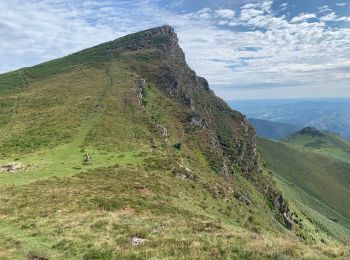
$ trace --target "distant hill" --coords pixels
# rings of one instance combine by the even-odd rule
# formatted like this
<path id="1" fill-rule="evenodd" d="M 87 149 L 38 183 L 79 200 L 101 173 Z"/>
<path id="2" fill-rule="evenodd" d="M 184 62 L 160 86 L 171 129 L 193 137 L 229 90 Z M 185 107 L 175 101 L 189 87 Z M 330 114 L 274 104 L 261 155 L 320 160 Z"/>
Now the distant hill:
<path id="1" fill-rule="evenodd" d="M 273 122 L 271 121 L 259 119 L 251 118 L 247 119 L 255 128 L 258 136 L 276 140 L 287 137 L 289 135 L 299 130 L 301 127 L 296 126 L 284 123 Z"/>
<path id="2" fill-rule="evenodd" d="M 277 182 L 289 200 L 297 205 L 311 216 L 313 216 L 319 223 L 320 228 L 326 229 L 331 233 L 335 233 L 340 237 L 345 238 L 350 231 L 350 195 L 349 191 L 350 181 L 350 163 L 343 160 L 339 160 L 329 155 L 324 155 L 281 142 L 258 138 L 258 146 L 267 165 L 271 170 Z M 304 135 L 312 135 L 316 138 L 321 138 L 322 132 L 312 128 L 308 128 L 302 130 L 295 140 L 304 140 Z M 310 136 L 307 140 L 312 140 Z"/>
<path id="3" fill-rule="evenodd" d="M 319 130 L 315 128 L 311 127 L 307 127 L 297 132 L 292 134 L 283 140 L 285 142 L 296 146 L 332 156 L 338 159 L 346 160 L 350 162 L 350 142 L 344 139 L 335 133 Z"/>
<path id="4" fill-rule="evenodd" d="M 346 139 L 350 139 L 350 99 L 342 99 L 329 99 L 289 100 L 261 100 L 239 101 L 234 101 L 228 102 L 231 106 L 249 117 L 254 118 L 283 123 L 304 127 L 311 126 L 320 129 L 335 132 L 339 134 Z"/>

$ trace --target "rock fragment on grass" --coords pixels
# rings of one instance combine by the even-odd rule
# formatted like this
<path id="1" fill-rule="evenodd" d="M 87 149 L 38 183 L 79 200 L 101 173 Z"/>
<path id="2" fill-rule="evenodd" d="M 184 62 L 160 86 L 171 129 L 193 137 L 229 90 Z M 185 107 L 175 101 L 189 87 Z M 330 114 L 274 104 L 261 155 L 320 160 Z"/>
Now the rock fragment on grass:
<path id="1" fill-rule="evenodd" d="M 146 239 L 144 239 L 137 237 L 133 237 L 131 241 L 132 245 L 135 246 L 143 245 L 146 241 Z"/>
<path id="2" fill-rule="evenodd" d="M 12 163 L 6 164 L 1 166 L 0 168 L 0 172 L 12 172 L 12 173 L 17 171 L 25 169 L 25 165 L 20 162 L 14 162 Z"/>

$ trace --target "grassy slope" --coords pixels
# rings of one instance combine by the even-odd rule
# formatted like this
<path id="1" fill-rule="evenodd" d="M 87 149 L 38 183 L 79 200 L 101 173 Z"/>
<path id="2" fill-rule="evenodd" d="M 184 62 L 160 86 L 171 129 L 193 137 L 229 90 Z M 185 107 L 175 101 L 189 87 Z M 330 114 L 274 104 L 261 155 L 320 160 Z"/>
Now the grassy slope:
<path id="1" fill-rule="evenodd" d="M 120 258 L 135 259 L 148 257 L 169 258 L 224 258 L 241 257 L 268 258 L 280 256 L 299 257 L 315 256 L 316 252 L 325 256 L 346 255 L 346 249 L 314 244 L 306 245 L 282 232 L 275 232 L 273 227 L 267 227 L 273 223 L 261 223 L 261 219 L 254 214 L 256 207 L 247 207 L 232 199 L 225 201 L 223 196 L 207 188 L 208 181 L 214 182 L 223 195 L 228 184 L 217 177 L 199 180 L 195 182 L 181 180 L 166 172 L 152 169 L 149 157 L 143 167 L 135 166 L 106 168 L 78 174 L 73 177 L 61 178 L 53 178 L 33 184 L 10 188 L 2 192 L 3 199 L 1 228 L 0 229 L 4 257 L 7 253 L 9 258 L 22 257 L 29 251 L 55 259 L 69 258 L 101 259 Z M 130 244 L 130 239 L 135 236 L 148 239 L 144 245 L 135 247 Z M 245 187 L 254 194 L 254 188 Z M 157 154 L 154 160 L 159 160 Z M 265 232 L 270 229 L 270 233 Z"/>
<path id="2" fill-rule="evenodd" d="M 290 144 L 317 152 L 329 155 L 341 160 L 350 161 L 350 142 L 337 135 L 337 134 L 325 131 L 320 131 L 321 135 L 315 135 L 296 133 L 288 137 L 283 141 Z"/>
<path id="3" fill-rule="evenodd" d="M 237 169 L 235 175 L 226 180 L 211 167 L 205 148 L 207 136 L 191 128 L 184 134 L 184 121 L 189 109 L 172 99 L 156 86 L 154 81 L 148 80 L 143 101 L 146 112 L 142 112 L 138 98 L 139 94 L 137 86 L 141 76 L 146 77 L 159 71 L 157 51 L 152 49 L 121 53 L 114 45 L 137 39 L 137 35 L 127 38 L 78 53 L 65 58 L 0 76 L 0 105 L 2 109 L 0 131 L 1 164 L 16 160 L 32 165 L 28 170 L 15 173 L 1 173 L 0 178 L 0 259 L 23 259 L 29 252 L 55 259 L 75 259 L 146 258 L 231 258 L 312 257 L 318 255 L 328 257 L 349 255 L 348 248 L 340 245 L 335 239 L 321 232 L 313 244 L 306 236 L 304 241 L 298 239 L 305 233 L 314 233 L 312 222 L 304 229 L 297 227 L 292 232 L 288 231 L 275 219 L 276 215 L 268 201 L 256 187 L 260 184 L 272 185 L 266 172 L 262 171 L 259 179 L 250 181 Z M 239 116 L 228 111 L 219 102 L 218 109 L 211 103 L 220 122 L 227 122 Z M 154 127 L 154 122 L 166 125 L 169 134 L 168 141 Z M 131 246 L 130 239 L 135 236 L 147 239 L 143 246 Z M 235 192 L 245 195 L 251 202 L 250 206 L 235 198 Z M 93 156 L 93 161 L 87 164 L 82 163 L 83 155 L 87 151 Z M 205 97 L 205 102 L 218 102 L 210 95 Z M 228 126 L 222 123 L 226 128 L 220 130 L 224 139 Z M 173 147 L 181 142 L 181 150 Z"/>
<path id="4" fill-rule="evenodd" d="M 312 216 L 319 220 L 320 224 L 324 228 L 330 227 L 329 231 L 337 234 L 341 237 L 346 238 L 349 234 L 350 223 L 349 218 L 350 214 L 348 185 L 350 184 L 350 175 L 348 174 L 350 169 L 350 164 L 324 155 L 305 150 L 300 150 L 287 144 L 282 143 L 259 138 L 258 145 L 266 162 L 275 175 L 277 181 L 287 196 Z M 339 223 L 337 224 L 329 219 L 336 219 Z M 341 226 L 348 228 L 344 230 Z M 318 217 L 320 212 L 322 216 Z"/>

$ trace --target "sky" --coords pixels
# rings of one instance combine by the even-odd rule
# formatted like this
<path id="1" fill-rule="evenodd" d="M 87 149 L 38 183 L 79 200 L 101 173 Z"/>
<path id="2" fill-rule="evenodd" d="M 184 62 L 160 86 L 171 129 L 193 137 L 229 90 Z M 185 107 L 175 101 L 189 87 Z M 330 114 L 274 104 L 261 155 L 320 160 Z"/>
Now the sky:
<path id="1" fill-rule="evenodd" d="M 115 39 L 124 35 L 157 26 L 168 24 L 175 28 L 188 63 L 200 75 L 206 77 L 215 93 L 226 100 L 253 99 L 304 98 L 350 97 L 350 0 L 179 0 L 54 0 L 0 0 L 0 73 L 34 65 L 45 61 L 64 56 L 82 49 Z"/>

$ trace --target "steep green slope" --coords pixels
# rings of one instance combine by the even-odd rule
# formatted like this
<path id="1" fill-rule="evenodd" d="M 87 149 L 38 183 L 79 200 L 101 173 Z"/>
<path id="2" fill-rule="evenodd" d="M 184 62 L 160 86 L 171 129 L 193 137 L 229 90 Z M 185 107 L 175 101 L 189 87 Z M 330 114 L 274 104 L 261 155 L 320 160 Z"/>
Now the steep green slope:
<path id="1" fill-rule="evenodd" d="M 325 131 L 318 130 L 311 127 L 307 127 L 289 136 L 285 139 L 283 141 L 290 144 L 317 152 L 329 155 L 339 159 L 345 160 L 350 162 L 350 142 L 349 142 L 338 135 L 334 133 Z"/>
<path id="2" fill-rule="evenodd" d="M 320 254 L 325 257 L 349 255 L 348 248 L 326 232 L 321 232 L 315 242 L 304 234 L 311 234 L 314 224 L 305 218 L 306 227 L 290 226 L 288 205 L 264 168 L 259 167 L 259 158 L 256 148 L 254 130 L 240 113 L 232 110 L 209 89 L 207 82 L 188 67 L 174 31 L 168 25 L 124 37 L 50 62 L 0 75 L 0 105 L 2 109 L 0 125 L 0 166 L 13 162 L 24 166 L 23 170 L 0 171 L 0 257 L 11 259 L 40 256 L 56 259 L 72 259 L 217 258 L 242 258 L 313 257 Z M 93 160 L 84 160 L 87 152 Z"/>
<path id="3" fill-rule="evenodd" d="M 338 232 L 340 236 L 346 237 L 345 233 L 349 234 L 350 222 L 350 207 L 349 203 L 350 196 L 349 192 L 350 176 L 350 164 L 332 157 L 323 155 L 306 150 L 297 148 L 281 142 L 271 141 L 266 139 L 258 138 L 258 146 L 268 166 L 272 171 L 277 181 L 283 189 L 283 190 L 290 199 L 306 207 L 309 212 L 312 210 L 322 214 L 324 218 L 319 219 L 323 228 L 331 227 L 329 232 Z M 335 222 L 347 228 L 347 230 L 341 232 L 341 227 L 329 222 Z M 315 213 L 310 214 L 315 215 Z"/>
<path id="4" fill-rule="evenodd" d="M 283 123 L 273 122 L 271 121 L 252 118 L 249 118 L 248 121 L 253 125 L 256 130 L 258 136 L 270 139 L 274 139 L 276 140 L 284 138 L 293 133 L 299 130 L 301 127 L 296 126 Z"/>

